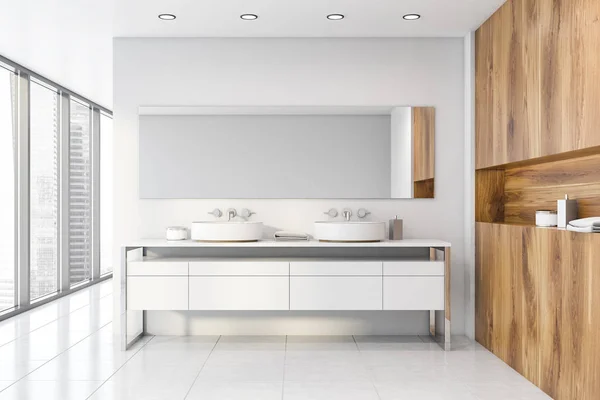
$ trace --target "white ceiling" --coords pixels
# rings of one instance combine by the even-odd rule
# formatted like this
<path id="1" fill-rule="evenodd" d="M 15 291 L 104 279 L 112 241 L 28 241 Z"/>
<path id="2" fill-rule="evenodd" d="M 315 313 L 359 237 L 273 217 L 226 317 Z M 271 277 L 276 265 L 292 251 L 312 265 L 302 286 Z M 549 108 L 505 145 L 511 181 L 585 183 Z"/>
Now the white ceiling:
<path id="1" fill-rule="evenodd" d="M 113 14 L 112 1 L 90 0 L 0 0 L 0 54 L 108 108 L 112 108 L 112 26 Z"/>
<path id="2" fill-rule="evenodd" d="M 502 4 L 505 0 L 103 0 L 0 0 L 0 55 L 7 57 L 108 108 L 112 108 L 112 37 L 119 37 L 392 37 L 435 37 L 462 36 L 476 28 Z M 407 13 L 420 13 L 423 19 L 416 21 L 404 21 L 401 16 Z M 156 18 L 159 13 L 172 13 L 178 15 L 175 21 L 163 21 Z M 325 18 L 329 13 L 342 13 L 347 17 L 341 21 L 330 21 Z M 238 16 L 243 13 L 259 14 L 259 20 L 243 21 Z"/>
<path id="3" fill-rule="evenodd" d="M 193 37 L 197 36 L 220 37 L 431 37 L 463 36 L 468 32 L 476 28 L 492 14 L 506 0 L 118 0 L 115 4 L 115 36 L 137 37 Z M 163 21 L 156 18 L 159 13 L 171 13 L 178 16 L 175 21 Z M 419 21 L 403 21 L 402 16 L 408 13 L 417 13 L 423 15 Z M 328 21 L 325 16 L 332 13 L 342 13 L 347 17 L 340 21 Z M 244 21 L 238 17 L 243 13 L 253 13 L 260 16 L 256 21 Z"/>

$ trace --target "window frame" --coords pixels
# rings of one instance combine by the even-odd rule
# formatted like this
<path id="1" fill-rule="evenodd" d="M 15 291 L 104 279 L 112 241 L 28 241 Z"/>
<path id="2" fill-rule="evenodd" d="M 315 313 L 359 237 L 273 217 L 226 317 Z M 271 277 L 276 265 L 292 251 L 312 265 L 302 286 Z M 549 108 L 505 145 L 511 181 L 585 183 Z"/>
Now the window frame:
<path id="1" fill-rule="evenodd" d="M 113 271 L 101 276 L 99 251 L 100 247 L 99 221 L 100 209 L 100 163 L 100 113 L 104 114 L 112 119 L 113 115 L 112 111 L 63 86 L 44 77 L 0 55 L 0 67 L 8 70 L 16 75 L 17 89 L 16 114 L 17 146 L 16 150 L 15 191 L 16 214 L 15 219 L 15 274 L 14 307 L 0 310 L 0 321 L 4 320 L 72 293 L 111 278 Z M 30 94 L 32 81 L 58 92 L 58 115 L 59 119 L 58 140 L 58 255 L 57 292 L 30 301 L 30 186 Z M 69 105 L 71 100 L 90 106 L 90 121 L 92 176 L 92 273 L 90 279 L 74 286 L 70 285 L 68 233 L 69 213 L 69 159 L 70 113 Z"/>

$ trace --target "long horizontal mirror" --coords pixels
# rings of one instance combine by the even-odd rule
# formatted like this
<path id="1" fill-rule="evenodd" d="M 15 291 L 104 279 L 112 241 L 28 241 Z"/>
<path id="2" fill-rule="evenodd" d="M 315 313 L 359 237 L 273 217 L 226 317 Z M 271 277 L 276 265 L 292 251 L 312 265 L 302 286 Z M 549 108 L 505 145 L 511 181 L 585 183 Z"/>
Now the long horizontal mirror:
<path id="1" fill-rule="evenodd" d="M 140 110 L 139 129 L 139 190 L 141 198 L 156 199 L 190 198 L 199 199 L 225 198 L 357 199 L 434 198 L 434 164 L 435 110 L 431 107 L 379 107 L 243 108 L 195 107 L 186 108 L 149 107 Z"/>

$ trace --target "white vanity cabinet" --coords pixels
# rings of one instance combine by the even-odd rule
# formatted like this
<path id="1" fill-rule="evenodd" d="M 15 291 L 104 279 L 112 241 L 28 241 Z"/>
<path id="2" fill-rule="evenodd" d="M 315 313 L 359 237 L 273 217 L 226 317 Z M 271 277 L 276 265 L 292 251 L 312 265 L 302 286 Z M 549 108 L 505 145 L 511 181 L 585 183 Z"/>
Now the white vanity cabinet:
<path id="1" fill-rule="evenodd" d="M 131 310 L 188 310 L 188 261 L 162 261 L 148 260 L 129 262 L 127 268 L 127 308 Z"/>
<path id="2" fill-rule="evenodd" d="M 290 262 L 290 310 L 382 310 L 382 262 L 324 261 L 316 261 L 314 262 Z"/>
<path id="3" fill-rule="evenodd" d="M 444 310 L 444 272 L 445 266 L 443 261 L 395 261 L 391 262 L 383 262 L 383 310 Z"/>
<path id="4" fill-rule="evenodd" d="M 189 310 L 289 310 L 289 263 L 265 261 L 256 262 L 248 261 L 220 262 L 190 262 L 189 283 Z"/>
<path id="5" fill-rule="evenodd" d="M 184 241 L 176 243 L 166 243 L 162 241 L 148 241 L 122 248 L 122 287 L 121 318 L 123 348 L 128 348 L 133 343 L 130 339 L 144 334 L 143 328 L 146 313 L 158 310 L 189 311 L 302 311 L 383 311 L 420 310 L 429 312 L 429 331 L 447 350 L 450 346 L 450 316 L 450 245 L 446 242 L 431 240 L 403 240 L 374 243 L 268 242 L 219 244 Z M 141 331 L 127 332 L 129 319 L 136 322 L 135 327 L 142 327 Z M 201 318 L 201 313 L 192 316 Z M 445 323 L 436 325 L 436 320 Z"/>

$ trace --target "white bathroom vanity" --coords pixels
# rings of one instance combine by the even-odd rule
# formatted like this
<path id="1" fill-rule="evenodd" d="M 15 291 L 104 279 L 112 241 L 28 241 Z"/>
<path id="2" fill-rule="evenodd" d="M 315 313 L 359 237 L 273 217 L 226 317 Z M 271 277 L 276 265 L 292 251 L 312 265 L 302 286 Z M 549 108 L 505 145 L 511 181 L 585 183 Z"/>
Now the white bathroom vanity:
<path id="1" fill-rule="evenodd" d="M 207 243 L 192 241 L 142 240 L 122 248 L 121 313 L 121 330 L 122 348 L 126 349 L 144 334 L 144 312 L 153 310 L 256 311 L 345 311 L 430 310 L 430 335 L 446 349 L 450 350 L 450 243 L 437 240 L 405 240 L 368 243 L 336 243 L 313 241 L 286 242 L 262 241 L 247 243 Z"/>

